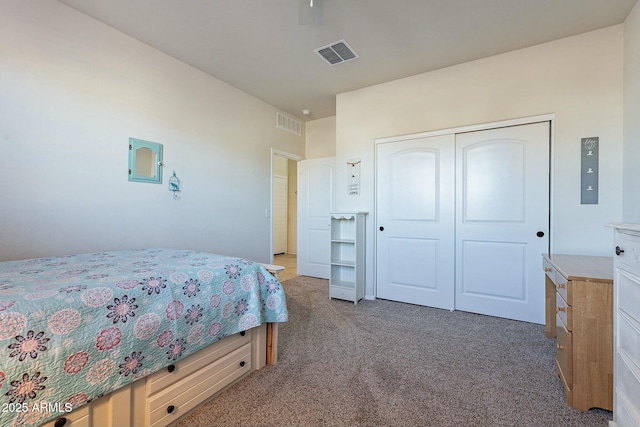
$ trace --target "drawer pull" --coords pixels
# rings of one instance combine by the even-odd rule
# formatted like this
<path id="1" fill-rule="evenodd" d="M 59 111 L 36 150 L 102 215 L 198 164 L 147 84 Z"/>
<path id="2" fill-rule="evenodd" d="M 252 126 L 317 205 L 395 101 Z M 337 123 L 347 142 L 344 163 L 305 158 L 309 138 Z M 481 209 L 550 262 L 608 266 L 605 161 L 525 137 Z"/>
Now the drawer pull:
<path id="1" fill-rule="evenodd" d="M 63 427 L 66 423 L 67 419 L 65 417 L 61 417 L 55 420 L 54 427 Z"/>
<path id="2" fill-rule="evenodd" d="M 167 367 L 168 372 L 171 373 L 175 371 L 175 365 L 172 364 Z"/>
<path id="3" fill-rule="evenodd" d="M 245 336 L 246 332 L 245 331 L 241 331 L 240 334 L 240 336 Z"/>
<path id="4" fill-rule="evenodd" d="M 556 344 L 558 345 L 556 346 L 558 350 L 563 350 L 566 348 L 562 345 L 560 344 Z"/>
<path id="5" fill-rule="evenodd" d="M 241 361 L 240 363 L 240 367 L 244 367 L 245 365 L 245 361 Z"/>
<path id="6" fill-rule="evenodd" d="M 615 251 L 616 255 L 619 256 L 623 253 L 624 253 L 624 250 L 622 249 L 618 246 L 616 246 Z"/>
<path id="7" fill-rule="evenodd" d="M 173 405 L 169 405 L 167 408 L 167 413 L 171 414 L 175 410 L 175 406 Z"/>
<path id="8" fill-rule="evenodd" d="M 559 305 L 556 309 L 557 312 L 566 312 L 566 308 L 565 307 L 561 307 Z"/>

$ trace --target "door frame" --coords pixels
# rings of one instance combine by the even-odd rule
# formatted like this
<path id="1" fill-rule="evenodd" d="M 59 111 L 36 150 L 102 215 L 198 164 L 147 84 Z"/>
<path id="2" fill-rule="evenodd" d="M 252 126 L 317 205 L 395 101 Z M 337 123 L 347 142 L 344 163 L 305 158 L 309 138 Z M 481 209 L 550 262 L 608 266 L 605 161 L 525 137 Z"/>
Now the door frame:
<path id="1" fill-rule="evenodd" d="M 274 238 L 273 251 L 275 256 L 276 252 L 275 247 L 275 226 L 273 225 L 276 221 L 274 212 L 275 206 L 275 182 L 279 180 L 283 182 L 285 187 L 284 204 L 284 209 L 286 221 L 285 220 L 284 231 L 285 240 L 284 243 L 284 254 L 288 254 L 288 235 L 289 211 L 288 207 L 289 201 L 288 182 L 289 178 L 288 176 L 274 174 L 272 177 L 273 183 L 274 192 L 274 196 L 272 200 L 273 204 L 273 207 L 271 211 L 272 215 L 272 227 L 274 230 Z"/>
<path id="2" fill-rule="evenodd" d="M 548 121 L 550 124 L 549 147 L 549 253 L 553 253 L 553 246 L 554 224 L 552 212 L 554 211 L 554 196 L 553 192 L 554 168 L 554 157 L 555 113 L 538 115 L 492 122 L 461 126 L 450 128 L 396 136 L 380 138 L 374 139 L 374 166 L 378 162 L 376 145 L 384 143 L 396 142 L 442 135 L 487 130 L 498 128 L 524 125 Z M 376 257 L 378 246 L 377 238 L 378 234 L 374 232 L 377 224 L 377 214 L 376 210 L 378 189 L 377 174 L 377 169 L 374 172 L 374 206 L 372 218 L 374 228 L 373 239 L 373 260 L 373 297 L 377 299 L 377 257 Z"/>
<path id="3" fill-rule="evenodd" d="M 283 157 L 297 162 L 305 159 L 301 156 L 273 148 L 271 148 L 270 159 L 270 198 L 268 211 L 266 216 L 268 217 L 269 223 L 269 263 L 273 265 L 274 259 L 274 255 L 273 251 L 274 247 L 273 212 L 274 204 L 274 186 L 273 182 L 274 170 L 274 156 Z"/>

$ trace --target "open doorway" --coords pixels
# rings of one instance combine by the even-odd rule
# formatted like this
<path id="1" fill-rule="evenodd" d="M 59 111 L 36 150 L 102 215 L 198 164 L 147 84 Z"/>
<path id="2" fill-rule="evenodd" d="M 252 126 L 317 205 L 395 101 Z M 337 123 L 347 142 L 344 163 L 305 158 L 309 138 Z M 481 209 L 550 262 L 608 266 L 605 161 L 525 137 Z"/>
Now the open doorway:
<path id="1" fill-rule="evenodd" d="M 280 280 L 284 281 L 297 275 L 297 162 L 302 159 L 298 156 L 288 153 L 272 150 L 272 178 L 271 193 L 272 199 L 271 232 L 272 264 L 285 266 L 285 270 L 280 275 Z"/>

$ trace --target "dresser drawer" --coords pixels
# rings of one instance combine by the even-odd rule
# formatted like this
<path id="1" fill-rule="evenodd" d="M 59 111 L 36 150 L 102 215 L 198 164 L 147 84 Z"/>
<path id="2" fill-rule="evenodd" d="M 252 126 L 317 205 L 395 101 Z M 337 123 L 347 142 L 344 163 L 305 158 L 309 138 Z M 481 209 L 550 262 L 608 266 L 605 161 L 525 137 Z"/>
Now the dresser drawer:
<path id="1" fill-rule="evenodd" d="M 567 280 L 563 275 L 558 272 L 556 276 L 556 283 L 555 281 L 557 292 L 559 293 L 569 306 L 573 305 L 573 301 L 572 282 Z"/>
<path id="2" fill-rule="evenodd" d="M 568 331 L 573 331 L 573 322 L 572 307 L 568 305 L 566 301 L 563 299 L 562 295 L 558 292 L 556 296 L 556 306 L 555 310 L 557 315 L 562 321 Z"/>
<path id="3" fill-rule="evenodd" d="M 559 314 L 556 319 L 556 329 L 557 341 L 556 345 L 557 349 L 556 355 L 556 359 L 558 367 L 566 387 L 570 391 L 573 387 L 573 358 L 572 333 L 566 329 Z"/>
<path id="4" fill-rule="evenodd" d="M 207 348 L 195 353 L 187 358 L 157 372 L 150 376 L 147 381 L 147 396 L 150 396 L 159 391 L 184 378 L 225 355 L 243 346 L 251 341 L 251 331 L 246 331 L 226 337 Z"/>
<path id="5" fill-rule="evenodd" d="M 621 233 L 617 233 L 615 243 L 622 251 L 619 256 L 615 256 L 615 262 L 617 267 L 620 267 L 637 276 L 640 276 L 640 240 L 637 236 Z"/>
<path id="6" fill-rule="evenodd" d="M 634 407 L 635 405 L 629 401 L 629 399 L 621 393 L 617 391 L 616 396 L 616 403 L 614 409 L 614 416 L 616 421 L 616 425 L 619 426 L 640 427 L 640 424 L 636 423 L 640 414 L 640 412 L 635 412 L 633 416 L 630 408 Z M 640 408 L 636 408 L 636 411 L 640 409 Z"/>
<path id="7" fill-rule="evenodd" d="M 633 414 L 640 414 L 640 402 L 637 397 L 640 396 L 640 382 L 638 379 L 640 372 L 637 372 L 638 367 L 631 368 L 632 363 L 620 354 L 618 353 L 616 363 L 616 398 L 624 401 L 628 411 Z"/>
<path id="8" fill-rule="evenodd" d="M 556 276 L 557 272 L 555 268 L 547 260 L 543 258 L 543 268 L 546 276 L 555 284 L 556 282 Z"/>
<path id="9" fill-rule="evenodd" d="M 205 396 L 209 396 L 221 390 L 247 373 L 251 371 L 251 344 L 248 343 L 201 369 L 184 378 L 167 389 L 157 393 L 147 400 L 147 410 L 150 426 L 165 426 L 177 419 L 202 402 Z"/>
<path id="10" fill-rule="evenodd" d="M 618 268 L 616 272 L 616 288 L 618 309 L 623 311 L 635 320 L 640 323 L 640 304 L 637 303 L 640 301 L 640 277 Z"/>
<path id="11" fill-rule="evenodd" d="M 640 324 L 625 313 L 621 312 L 618 312 L 617 334 L 618 340 L 617 338 L 618 351 L 622 350 L 627 358 L 631 360 L 636 366 L 640 367 Z"/>

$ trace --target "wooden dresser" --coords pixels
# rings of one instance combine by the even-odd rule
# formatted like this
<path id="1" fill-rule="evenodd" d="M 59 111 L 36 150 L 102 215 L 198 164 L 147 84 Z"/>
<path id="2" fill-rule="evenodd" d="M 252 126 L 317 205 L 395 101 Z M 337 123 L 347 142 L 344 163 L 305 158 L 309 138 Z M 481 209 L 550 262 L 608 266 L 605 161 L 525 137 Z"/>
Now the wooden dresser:
<path id="1" fill-rule="evenodd" d="M 577 409 L 584 411 L 594 408 L 613 410 L 613 258 L 607 257 L 543 254 L 546 288 L 546 335 L 557 339 L 556 365 L 558 375 L 561 379 L 565 388 L 567 404 Z"/>

